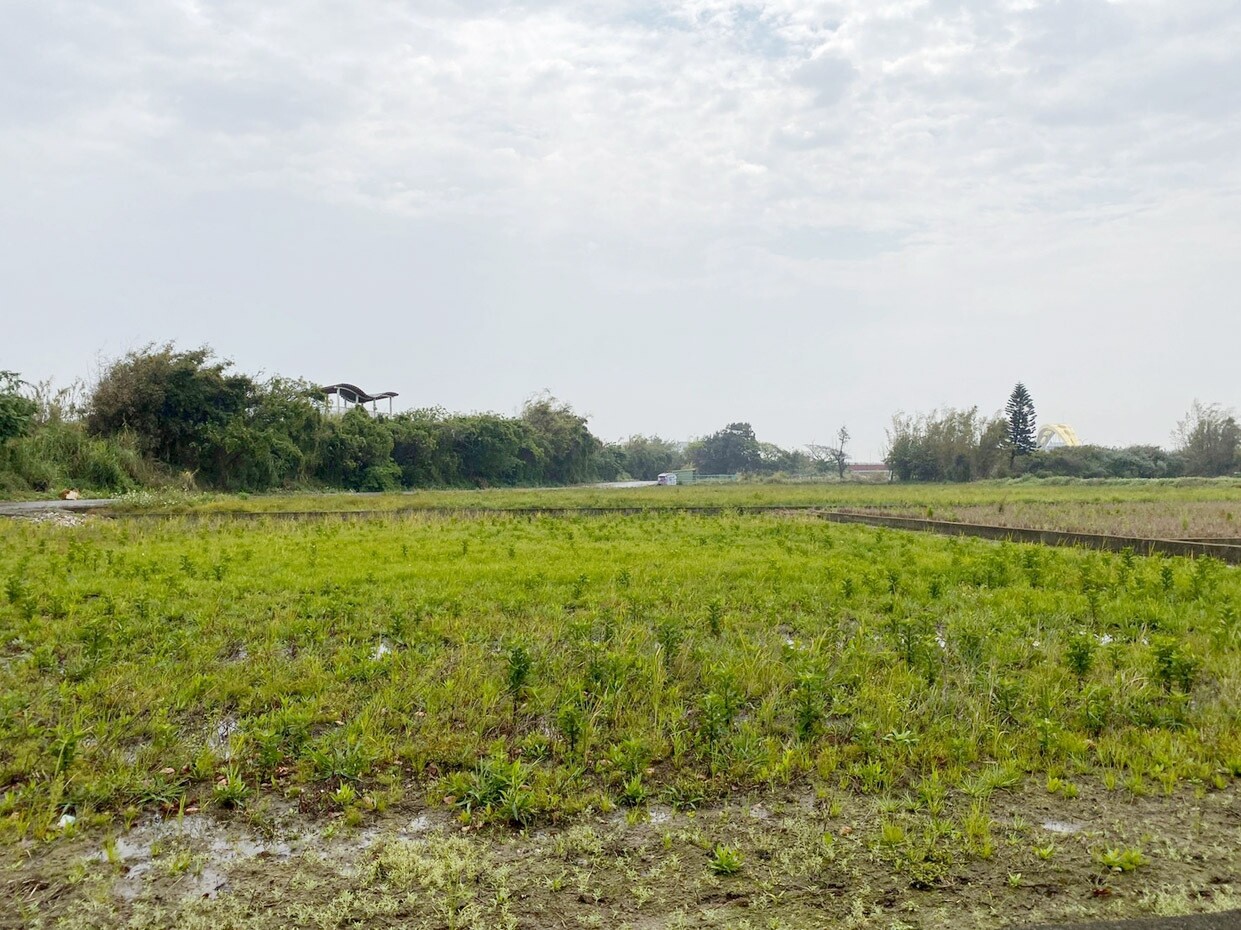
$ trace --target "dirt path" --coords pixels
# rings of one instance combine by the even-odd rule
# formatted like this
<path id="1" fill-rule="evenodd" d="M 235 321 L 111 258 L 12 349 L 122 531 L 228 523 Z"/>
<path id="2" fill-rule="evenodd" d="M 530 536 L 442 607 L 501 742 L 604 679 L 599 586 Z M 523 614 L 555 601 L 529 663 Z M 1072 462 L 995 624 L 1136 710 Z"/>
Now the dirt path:
<path id="1" fill-rule="evenodd" d="M 52 512 L 84 512 L 113 506 L 118 502 L 114 499 L 92 499 L 64 500 L 55 499 L 51 500 L 25 501 L 0 501 L 0 516 L 29 516 Z"/>

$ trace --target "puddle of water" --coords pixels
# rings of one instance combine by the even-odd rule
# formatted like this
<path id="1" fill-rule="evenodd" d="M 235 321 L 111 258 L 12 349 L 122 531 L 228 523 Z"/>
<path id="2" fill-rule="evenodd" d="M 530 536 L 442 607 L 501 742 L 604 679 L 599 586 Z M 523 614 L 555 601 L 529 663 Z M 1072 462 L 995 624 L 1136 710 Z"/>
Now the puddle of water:
<path id="1" fill-rule="evenodd" d="M 410 836 L 423 834 L 432 828 L 433 824 L 431 819 L 427 814 L 423 813 L 414 817 L 401 832 L 401 835 L 408 835 Z"/>
<path id="2" fill-rule="evenodd" d="M 223 753 L 227 759 L 230 755 L 230 738 L 240 727 L 235 717 L 229 715 L 217 722 L 211 733 L 211 744 L 213 749 Z"/>
<path id="3" fill-rule="evenodd" d="M 184 873 L 175 880 L 174 885 L 188 898 L 200 898 L 213 899 L 228 886 L 228 879 L 224 873 L 209 866 L 203 866 L 200 871 Z M 141 892 L 141 881 L 133 885 L 123 884 L 118 892 L 122 898 L 132 902 Z"/>
<path id="4" fill-rule="evenodd" d="M 337 864 L 343 873 L 352 873 L 359 855 L 392 838 L 404 842 L 424 842 L 428 835 L 449 823 L 448 815 L 434 810 L 421 812 L 402 824 L 377 825 L 360 831 L 341 831 L 325 837 L 318 827 L 303 824 L 301 829 L 287 831 L 276 837 L 267 837 L 238 824 L 203 815 L 151 819 L 114 838 L 111 850 L 100 849 L 95 859 L 119 864 L 120 872 L 113 885 L 115 895 L 130 902 L 141 897 L 157 879 L 186 897 L 213 897 L 228 890 L 230 868 L 236 863 L 256 859 L 286 860 L 303 854 L 327 858 Z"/>
<path id="5" fill-rule="evenodd" d="M 265 857 L 288 859 L 304 841 L 300 836 L 292 841 L 265 839 L 208 818 L 199 816 L 167 820 L 157 819 L 136 827 L 113 841 L 112 858 L 123 866 L 124 872 L 116 882 L 115 891 L 124 900 L 133 900 L 142 894 L 148 877 L 163 867 L 170 867 L 173 860 L 164 858 L 173 848 L 178 853 L 188 852 L 200 860 L 201 868 L 191 867 L 174 881 L 184 889 L 187 895 L 212 897 L 228 883 L 223 866 L 238 860 Z M 108 851 L 102 849 L 97 856 L 100 860 L 109 861 Z"/>
<path id="6" fill-rule="evenodd" d="M 600 823 L 605 823 L 613 827 L 626 827 L 644 824 L 655 826 L 667 823 L 675 817 L 675 811 L 669 807 L 657 804 L 649 804 L 644 807 L 619 807 L 611 812 L 608 816 L 600 818 Z M 554 838 L 560 831 L 550 829 L 547 833 L 548 838 Z"/>
<path id="7" fill-rule="evenodd" d="M 219 891 L 226 887 L 228 883 L 227 879 L 221 872 L 209 867 L 204 867 L 201 872 L 196 875 L 191 876 L 191 888 L 194 895 L 200 897 L 212 899 L 216 897 Z"/>
<path id="8" fill-rule="evenodd" d="M 1070 835 L 1078 833 L 1084 828 L 1084 825 L 1072 822 L 1058 821 L 1053 820 L 1042 823 L 1042 828 L 1049 832 L 1066 835 Z"/>
<path id="9" fill-rule="evenodd" d="M 416 815 L 402 826 L 395 827 L 391 824 L 371 826 L 356 832 L 344 831 L 327 838 L 313 839 L 310 844 L 317 854 L 341 861 L 353 859 L 359 850 L 368 851 L 382 843 L 391 840 L 416 843 L 425 841 L 429 832 L 449 826 L 449 817 L 435 812 L 424 812 Z"/>
<path id="10" fill-rule="evenodd" d="M 653 825 L 659 825 L 667 823 L 671 821 L 674 815 L 674 811 L 669 807 L 662 805 L 649 805 L 648 811 L 649 822 Z"/>
<path id="11" fill-rule="evenodd" d="M 115 890 L 118 896 L 126 901 L 132 901 L 140 895 L 145 877 L 151 870 L 153 864 L 149 861 L 138 863 L 128 869 L 122 878 L 115 883 Z"/>
<path id="12" fill-rule="evenodd" d="M 258 841 L 251 839 L 243 839 L 230 842 L 214 841 L 211 846 L 211 852 L 225 859 L 266 857 L 283 858 L 289 858 L 292 854 L 292 844 L 285 842 L 272 842 Z"/>

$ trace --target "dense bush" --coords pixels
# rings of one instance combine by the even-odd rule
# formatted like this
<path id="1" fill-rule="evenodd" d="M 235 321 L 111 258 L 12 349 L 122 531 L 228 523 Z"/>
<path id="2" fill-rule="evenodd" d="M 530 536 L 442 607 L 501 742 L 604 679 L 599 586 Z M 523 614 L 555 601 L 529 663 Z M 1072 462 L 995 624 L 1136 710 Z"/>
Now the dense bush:
<path id="1" fill-rule="evenodd" d="M 390 420 L 388 425 L 393 437 L 393 458 L 401 473 L 400 481 L 404 487 L 443 486 L 455 484 L 459 474 L 459 462 L 453 450 L 449 432 L 445 425 L 446 413 L 438 407 L 399 414 Z"/>
<path id="2" fill-rule="evenodd" d="M 90 397 L 86 424 L 94 435 L 132 434 L 143 452 L 174 467 L 199 471 L 222 446 L 230 424 L 250 407 L 255 384 L 248 377 L 229 373 L 230 362 L 214 360 L 210 348 L 178 351 L 170 344 L 134 351 L 113 363 L 104 373 Z"/>
<path id="3" fill-rule="evenodd" d="M 888 431 L 889 448 L 885 460 L 897 479 L 903 481 L 946 481 L 961 482 L 998 476 L 1006 464 L 1004 451 L 1008 425 L 1003 419 L 984 417 L 975 406 L 967 410 L 948 409 L 920 415 L 896 414 Z"/>
<path id="4" fill-rule="evenodd" d="M 131 435 L 139 451 L 154 460 L 192 474 L 199 485 L 226 490 L 258 490 L 304 484 L 319 484 L 359 491 L 385 491 L 427 485 L 471 486 L 578 483 L 596 478 L 603 445 L 587 428 L 586 419 L 549 396 L 531 400 L 517 418 L 488 413 L 449 415 L 436 408 L 390 417 L 376 417 L 357 407 L 340 416 L 324 414 L 316 387 L 305 382 L 278 378 L 262 383 L 232 371 L 231 362 L 217 359 L 208 347 L 184 352 L 164 344 L 129 353 L 108 368 L 88 400 L 86 423 L 95 436 Z"/>
<path id="5" fill-rule="evenodd" d="M 751 425 L 745 422 L 736 422 L 728 425 L 724 428 L 691 444 L 687 451 L 690 459 L 698 470 L 706 474 L 726 474 L 761 471 L 763 463 L 762 448 Z"/>
<path id="6" fill-rule="evenodd" d="M 52 422 L 42 426 L 27 435 L 0 445 L 0 493 L 45 492 L 72 487 L 99 492 L 117 493 L 158 482 L 158 473 L 126 436 L 103 438 L 91 437 L 79 423 Z"/>
<path id="7" fill-rule="evenodd" d="M 1187 473 L 1209 477 L 1223 476 L 1241 471 L 1241 427 L 1232 411 L 1215 404 L 1208 405 L 1195 401 L 1174 432 L 1178 450 L 1184 460 Z"/>
<path id="8" fill-rule="evenodd" d="M 655 480 L 659 474 L 671 471 L 683 463 L 684 456 L 678 444 L 653 436 L 635 435 L 623 442 L 608 447 L 617 465 L 617 474 L 609 477 L 618 477 L 621 471 L 636 480 Z"/>
<path id="9" fill-rule="evenodd" d="M 35 403 L 21 393 L 22 383 L 16 373 L 0 370 L 0 443 L 24 435 L 32 425 L 36 410 Z"/>
<path id="10" fill-rule="evenodd" d="M 1015 470 L 1018 475 L 1026 474 L 1038 477 L 1057 476 L 1087 478 L 1161 478 L 1178 477 L 1184 474 L 1184 461 L 1180 454 L 1152 446 L 1137 446 L 1119 449 L 1090 445 L 1075 447 L 1063 447 L 1048 451 L 1041 451 L 1016 459 Z"/>
<path id="11" fill-rule="evenodd" d="M 388 491 L 399 487 L 400 469 L 392 458 L 394 443 L 392 433 L 385 423 L 375 418 L 360 408 L 353 408 L 337 420 L 328 420 L 325 424 L 326 437 L 323 456 L 318 476 L 328 484 L 360 491 Z"/>

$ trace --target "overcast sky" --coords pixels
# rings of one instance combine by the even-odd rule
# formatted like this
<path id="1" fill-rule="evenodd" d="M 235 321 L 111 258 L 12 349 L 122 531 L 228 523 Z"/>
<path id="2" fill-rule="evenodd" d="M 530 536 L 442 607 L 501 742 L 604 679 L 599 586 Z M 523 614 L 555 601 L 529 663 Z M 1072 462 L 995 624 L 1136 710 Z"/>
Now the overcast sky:
<path id="1" fill-rule="evenodd" d="M 1018 377 L 1030 387 L 1041 422 L 1071 422 L 1086 442 L 1162 442 L 1194 398 L 1241 407 L 1241 3 L 1228 0 L 957 0 L 811 0 L 528 3 L 282 0 L 3 0 L 0 23 L 0 366 L 33 379 L 90 376 L 104 360 L 151 341 L 211 345 L 243 369 L 400 392 L 400 405 L 511 412 L 545 388 L 585 413 L 604 439 L 645 432 L 683 440 L 746 419 L 763 439 L 791 446 L 825 440 L 845 422 L 859 459 L 878 458 L 891 413 L 948 405 L 999 410 Z"/>

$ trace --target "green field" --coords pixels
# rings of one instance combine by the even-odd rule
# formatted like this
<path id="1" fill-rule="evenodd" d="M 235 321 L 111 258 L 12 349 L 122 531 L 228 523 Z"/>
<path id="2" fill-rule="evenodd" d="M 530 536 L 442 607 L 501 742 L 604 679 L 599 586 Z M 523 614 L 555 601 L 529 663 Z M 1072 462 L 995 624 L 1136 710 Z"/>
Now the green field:
<path id="1" fill-rule="evenodd" d="M 1186 478 L 1170 480 L 1126 480 L 1022 479 L 947 485 L 926 485 L 873 482 L 784 482 L 662 487 L 651 486 L 626 489 L 583 487 L 548 489 L 427 490 L 393 494 L 364 494 L 344 492 L 255 495 L 170 494 L 142 492 L 126 497 L 123 508 L 137 512 L 206 513 L 269 513 L 414 510 L 452 508 L 486 510 L 585 508 L 773 507 L 777 506 L 872 507 L 924 510 L 1026 503 L 1070 508 L 1143 503 L 1171 509 L 1188 504 L 1241 504 L 1241 479 Z"/>
<path id="2" fill-rule="evenodd" d="M 257 498 L 197 502 L 198 510 L 459 507 L 471 511 L 376 515 L 348 521 L 91 519 L 79 527 L 0 521 L 0 823 L 10 901 L 0 926 L 444 926 L 931 926 L 1236 907 L 1241 824 L 1235 814 L 1241 759 L 1241 574 L 1222 564 L 939 538 L 819 522 L 810 515 L 666 512 L 667 503 L 733 508 L 777 504 L 946 508 L 1038 497 L 1066 508 L 1158 500 L 1171 510 L 1198 501 L 1241 502 L 1237 483 L 934 487 L 786 486 Z M 518 507 L 639 507 L 647 512 L 582 516 L 476 512 Z"/>

